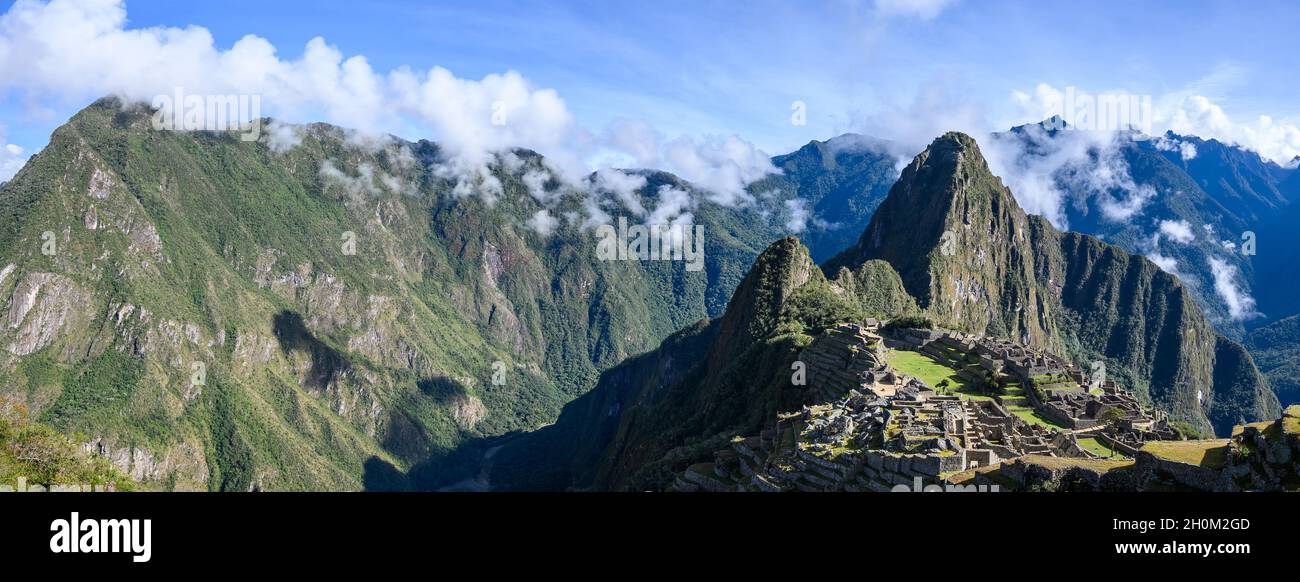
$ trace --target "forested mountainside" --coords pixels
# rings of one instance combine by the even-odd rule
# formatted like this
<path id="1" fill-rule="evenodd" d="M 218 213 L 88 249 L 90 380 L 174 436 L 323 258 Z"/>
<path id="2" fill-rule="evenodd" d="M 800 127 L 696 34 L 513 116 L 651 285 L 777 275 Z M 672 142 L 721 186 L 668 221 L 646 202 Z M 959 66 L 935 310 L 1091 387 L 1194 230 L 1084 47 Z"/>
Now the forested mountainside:
<path id="1" fill-rule="evenodd" d="M 608 192 L 577 194 L 550 180 L 542 187 L 561 200 L 553 234 L 527 226 L 541 208 L 524 179 L 546 174 L 544 159 L 521 149 L 494 162 L 491 177 L 501 185 L 496 201 L 454 193 L 458 182 L 435 172 L 441 158 L 436 143 L 365 139 L 327 124 L 295 128 L 302 142 L 289 149 L 224 133 L 154 131 L 147 111 L 104 99 L 76 115 L 0 192 L 0 385 L 0 392 L 24 402 L 34 418 L 96 442 L 136 480 L 184 489 L 352 489 L 364 487 L 366 468 L 407 467 L 454 450 L 463 439 L 535 428 L 552 421 L 563 405 L 590 387 L 600 372 L 702 318 L 718 315 L 755 254 L 777 235 L 756 209 L 734 210 L 703 201 L 691 209 L 706 238 L 703 270 L 687 271 L 680 261 L 597 261 L 592 230 L 582 226 L 584 205 L 594 198 L 613 217 L 632 215 Z M 662 192 L 692 189 L 672 175 L 646 171 L 633 197 L 652 210 Z"/>

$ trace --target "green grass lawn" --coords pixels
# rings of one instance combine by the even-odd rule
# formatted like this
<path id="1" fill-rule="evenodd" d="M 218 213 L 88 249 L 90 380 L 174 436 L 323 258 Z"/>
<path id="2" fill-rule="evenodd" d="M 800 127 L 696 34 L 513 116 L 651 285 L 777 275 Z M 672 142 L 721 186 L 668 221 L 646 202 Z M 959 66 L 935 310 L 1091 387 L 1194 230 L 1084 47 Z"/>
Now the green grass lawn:
<path id="1" fill-rule="evenodd" d="M 1227 461 L 1227 439 L 1215 439 L 1213 440 L 1174 441 L 1163 441 L 1149 442 L 1140 449 L 1161 458 L 1215 469 L 1221 468 Z"/>
<path id="2" fill-rule="evenodd" d="M 1017 416 L 1026 422 L 1058 430 L 1069 430 L 1069 428 L 1061 425 L 1040 414 L 1030 406 L 1005 404 L 1006 399 L 1013 398 L 1027 398 L 1026 390 L 1018 382 L 1008 382 L 1005 387 L 1003 395 L 1005 410 Z"/>
<path id="3" fill-rule="evenodd" d="M 1282 429 L 1285 433 L 1295 435 L 1300 435 L 1300 404 L 1290 406 L 1284 410 L 1284 416 L 1282 425 Z"/>
<path id="4" fill-rule="evenodd" d="M 1069 430 L 1069 428 L 1056 423 L 1039 413 L 1031 407 L 1025 406 L 1006 406 L 1007 411 L 1019 417 L 1026 422 L 1033 424 L 1037 424 L 1045 427 L 1060 430 Z"/>
<path id="5" fill-rule="evenodd" d="M 1078 442 L 1081 448 L 1097 455 L 1108 458 L 1126 458 L 1126 456 L 1112 449 L 1096 438 L 1089 437 L 1087 438 L 1079 438 Z"/>
<path id="6" fill-rule="evenodd" d="M 1062 470 L 1074 467 L 1082 467 L 1103 473 L 1116 469 L 1129 467 L 1133 465 L 1133 461 L 1125 459 L 1099 459 L 1095 460 L 1087 459 L 1055 457 L 1042 455 L 1028 455 L 1019 458 L 1026 463 L 1035 464 L 1052 469 Z"/>
<path id="7" fill-rule="evenodd" d="M 900 373 L 916 377 L 938 392 L 940 382 L 947 380 L 950 385 L 944 393 L 958 395 L 967 398 L 981 400 L 992 400 L 989 396 L 978 393 L 965 381 L 956 376 L 957 371 L 935 359 L 930 355 L 919 352 L 903 350 L 891 350 L 888 363 Z"/>
<path id="8" fill-rule="evenodd" d="M 1024 389 L 1020 386 L 1019 382 L 1009 382 L 1004 385 L 1002 396 L 1005 398 L 1023 398 L 1027 397 Z"/>

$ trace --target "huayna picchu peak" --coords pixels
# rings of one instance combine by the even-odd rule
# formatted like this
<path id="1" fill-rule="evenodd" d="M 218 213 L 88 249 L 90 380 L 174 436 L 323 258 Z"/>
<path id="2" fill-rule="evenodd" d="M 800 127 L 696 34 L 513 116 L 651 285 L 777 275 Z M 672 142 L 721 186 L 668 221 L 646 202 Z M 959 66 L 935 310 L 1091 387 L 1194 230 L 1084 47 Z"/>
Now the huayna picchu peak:
<path id="1" fill-rule="evenodd" d="M 968 135 L 952 132 L 938 138 L 908 165 L 854 247 L 845 251 L 827 263 L 828 271 L 843 266 L 854 267 L 874 258 L 886 261 L 898 272 L 909 294 L 938 321 L 1007 336 L 1034 345 L 1054 345 L 1054 323 L 1046 301 L 1040 296 L 1045 292 L 1035 279 L 1027 216 L 1021 211 L 1010 191 L 990 172 L 976 142 Z"/>

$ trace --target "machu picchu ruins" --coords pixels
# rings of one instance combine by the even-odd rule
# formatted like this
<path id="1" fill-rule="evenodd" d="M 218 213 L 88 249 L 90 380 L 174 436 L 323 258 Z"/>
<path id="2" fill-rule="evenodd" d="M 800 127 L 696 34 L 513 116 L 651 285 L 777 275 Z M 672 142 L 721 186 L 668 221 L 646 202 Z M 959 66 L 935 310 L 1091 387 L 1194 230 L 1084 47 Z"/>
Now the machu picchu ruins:
<path id="1" fill-rule="evenodd" d="M 1090 375 L 1077 365 L 1054 354 L 1021 346 L 1012 341 L 946 330 L 884 327 L 874 320 L 836 325 L 820 334 L 798 355 L 807 370 L 807 402 L 800 410 L 781 414 L 756 436 L 737 435 L 726 448 L 715 452 L 712 461 L 694 464 L 678 475 L 670 488 L 679 491 L 887 491 L 939 486 L 987 490 L 1048 489 L 1061 486 L 1091 489 L 1161 486 L 1216 490 L 1285 488 L 1294 478 L 1300 443 L 1281 428 L 1300 414 L 1296 409 L 1274 425 L 1245 426 L 1232 441 L 1185 440 L 1163 414 L 1101 374 Z M 1209 468 L 1184 464 L 1164 452 L 1222 446 L 1224 456 L 1239 460 Z M 899 353 L 922 354 L 934 368 L 950 375 L 933 386 L 896 362 Z M 1264 458 L 1250 451 L 1266 451 L 1275 464 L 1241 460 Z"/>

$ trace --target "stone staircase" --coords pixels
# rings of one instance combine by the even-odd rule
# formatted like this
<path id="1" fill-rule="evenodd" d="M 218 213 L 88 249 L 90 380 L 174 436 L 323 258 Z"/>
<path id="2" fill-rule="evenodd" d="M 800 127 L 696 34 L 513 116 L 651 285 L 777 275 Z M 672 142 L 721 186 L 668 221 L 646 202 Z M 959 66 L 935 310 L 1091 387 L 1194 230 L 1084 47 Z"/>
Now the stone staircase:
<path id="1" fill-rule="evenodd" d="M 978 427 L 974 427 L 974 420 L 977 416 L 974 402 L 970 400 L 964 400 L 962 404 L 967 420 L 963 437 L 963 447 L 970 449 L 979 448 L 984 442 L 984 438 L 980 433 Z"/>

